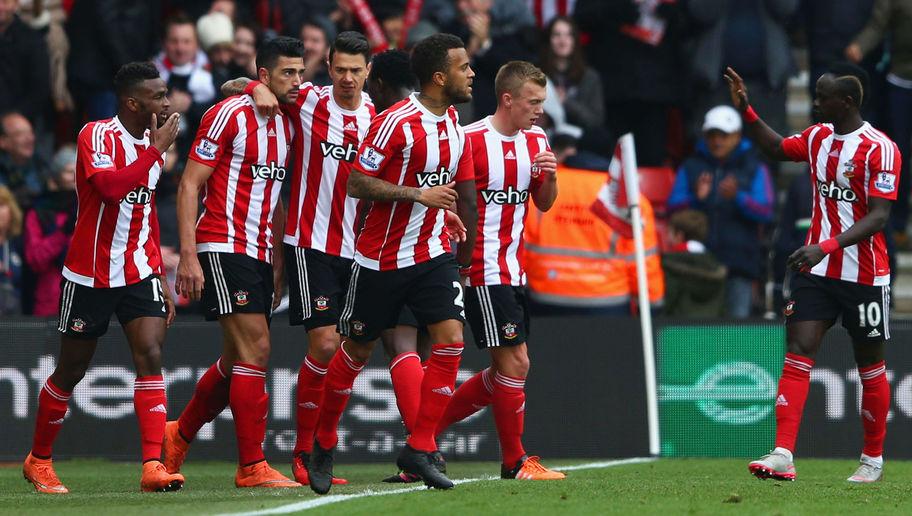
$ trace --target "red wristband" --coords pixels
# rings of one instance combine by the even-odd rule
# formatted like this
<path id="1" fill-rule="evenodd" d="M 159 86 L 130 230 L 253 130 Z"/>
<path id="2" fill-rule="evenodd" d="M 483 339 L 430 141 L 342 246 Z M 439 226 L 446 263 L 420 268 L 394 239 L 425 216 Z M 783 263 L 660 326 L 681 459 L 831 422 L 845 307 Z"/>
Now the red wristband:
<path id="1" fill-rule="evenodd" d="M 263 84 L 259 81 L 255 80 L 250 82 L 249 82 L 245 88 L 244 87 L 243 93 L 247 95 L 252 95 L 254 90 L 258 85 Z"/>
<path id="2" fill-rule="evenodd" d="M 831 238 L 826 240 L 819 242 L 819 246 L 824 253 L 828 255 L 841 247 L 835 238 Z"/>
<path id="3" fill-rule="evenodd" d="M 753 123 L 759 120 L 760 117 L 757 114 L 753 109 L 749 104 L 744 114 L 744 118 L 747 123 Z"/>

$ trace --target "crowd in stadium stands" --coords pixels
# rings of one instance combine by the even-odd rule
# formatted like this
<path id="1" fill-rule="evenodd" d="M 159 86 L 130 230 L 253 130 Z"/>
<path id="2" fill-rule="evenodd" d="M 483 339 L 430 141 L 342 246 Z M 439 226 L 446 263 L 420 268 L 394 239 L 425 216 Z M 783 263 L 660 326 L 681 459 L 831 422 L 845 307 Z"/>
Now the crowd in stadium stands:
<path id="1" fill-rule="evenodd" d="M 182 113 L 180 135 L 169 154 L 157 194 L 164 262 L 172 274 L 177 264 L 176 185 L 202 113 L 221 99 L 220 85 L 231 77 L 255 77 L 256 45 L 279 34 L 299 37 L 307 50 L 306 81 L 329 85 L 325 60 L 329 43 L 340 30 L 365 32 L 376 50 L 389 47 L 407 48 L 429 34 L 447 31 L 465 40 L 475 75 L 473 101 L 459 108 L 463 125 L 495 112 L 494 77 L 499 67 L 513 58 L 534 61 L 548 74 L 546 114 L 541 121 L 565 169 L 594 170 L 605 177 L 619 134 L 634 133 L 638 165 L 643 168 L 644 194 L 655 220 L 647 229 L 665 269 L 653 271 L 663 289 L 649 294 L 655 310 L 673 315 L 746 317 L 757 314 L 764 281 L 785 276 L 784 257 L 803 242 L 810 205 L 809 182 L 802 176 L 791 182 L 776 165 L 766 164 L 741 133 L 741 118 L 731 107 L 722 70 L 731 65 L 745 79 L 755 111 L 776 131 L 787 135 L 786 99 L 788 79 L 798 73 L 792 50 L 799 45 L 808 48 L 811 95 L 816 78 L 841 60 L 857 63 L 867 71 L 865 118 L 889 133 L 907 156 L 912 136 L 912 11 L 900 0 L 546 0 L 367 0 L 362 10 L 351 0 L 0 0 L 0 314 L 55 315 L 59 296 L 60 270 L 75 219 L 75 136 L 86 121 L 112 117 L 116 106 L 112 78 L 122 63 L 151 60 L 168 84 L 171 110 Z M 906 158 L 890 232 L 900 246 L 908 244 L 908 162 Z M 626 306 L 595 310 L 599 313 L 628 314 L 637 286 L 626 255 L 607 276 L 632 278 L 614 288 Z M 603 227 L 612 254 L 626 237 Z"/>

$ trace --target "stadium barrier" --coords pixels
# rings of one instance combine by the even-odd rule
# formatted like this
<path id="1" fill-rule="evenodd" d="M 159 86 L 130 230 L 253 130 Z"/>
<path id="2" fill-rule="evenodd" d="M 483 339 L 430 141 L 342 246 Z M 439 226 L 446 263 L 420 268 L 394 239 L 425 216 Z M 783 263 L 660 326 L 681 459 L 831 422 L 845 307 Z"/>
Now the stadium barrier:
<path id="1" fill-rule="evenodd" d="M 636 319 L 573 318 L 534 318 L 530 349 L 532 367 L 527 385 L 526 449 L 548 457 L 623 457 L 647 455 L 649 450 L 640 331 Z M 658 320 L 655 329 L 662 455 L 752 457 L 769 451 L 774 431 L 773 402 L 783 354 L 784 328 L 778 323 L 695 323 Z M 114 323 L 109 333 L 100 341 L 92 367 L 76 390 L 54 454 L 59 458 L 88 456 L 135 460 L 140 450 L 132 403 L 134 375 L 125 338 Z M 0 364 L 0 461 L 20 461 L 30 447 L 38 390 L 53 367 L 59 344 L 55 321 L 21 318 L 0 320 L 0 341 L 6 354 Z M 797 449 L 799 456 L 856 457 L 861 447 L 860 385 L 848 337 L 838 327 L 828 335 L 811 376 L 811 387 Z M 340 426 L 339 462 L 390 461 L 405 440 L 383 355 L 379 348 L 355 385 L 352 400 Z M 286 460 L 294 443 L 294 386 L 306 339 L 303 329 L 289 327 L 281 316 L 273 324 L 273 351 L 267 383 L 271 396 L 268 432 L 265 447 L 268 458 Z M 168 333 L 164 359 L 170 416 L 175 418 L 192 394 L 195 381 L 218 356 L 220 334 L 217 325 L 199 322 L 177 322 Z M 912 459 L 912 353 L 903 343 L 912 341 L 912 322 L 891 326 L 892 339 L 887 352 L 887 366 L 893 394 L 886 448 L 889 457 Z M 499 451 L 490 408 L 448 430 L 438 442 L 449 459 L 496 460 Z M 203 429 L 190 451 L 190 459 L 232 459 L 237 455 L 229 410 Z M 475 349 L 469 336 L 458 381 L 487 366 L 487 353 Z"/>
<path id="2" fill-rule="evenodd" d="M 534 320 L 531 350 L 532 367 L 527 389 L 526 443 L 530 452 L 552 457 L 618 457 L 641 456 L 648 451 L 642 359 L 638 326 L 627 319 L 563 318 Z M 55 445 L 55 457 L 103 457 L 136 461 L 139 453 L 138 432 L 132 405 L 134 373 L 127 343 L 117 324 L 112 324 L 109 332 L 99 343 L 92 365 L 74 393 L 65 425 Z M 0 337 L 5 353 L 0 369 L 0 461 L 21 460 L 30 448 L 38 391 L 54 367 L 59 341 L 55 321 L 23 318 L 0 320 Z M 341 423 L 337 460 L 347 462 L 389 461 L 394 459 L 405 439 L 382 350 L 378 349 L 356 382 L 351 401 Z M 306 334 L 302 328 L 290 328 L 280 315 L 272 326 L 273 349 L 267 380 L 271 403 L 265 450 L 268 458 L 287 461 L 295 441 L 295 389 L 298 367 L 304 356 Z M 163 360 L 170 418 L 176 418 L 193 393 L 194 384 L 221 352 L 220 332 L 216 323 L 178 322 L 168 331 Z M 489 408 L 479 414 L 450 428 L 437 443 L 449 459 L 496 460 L 500 451 Z M 191 448 L 189 459 L 235 459 L 236 449 L 230 410 L 226 410 L 216 421 L 204 427 Z M 479 350 L 468 340 L 459 376 L 460 383 L 488 365 L 488 353 Z"/>

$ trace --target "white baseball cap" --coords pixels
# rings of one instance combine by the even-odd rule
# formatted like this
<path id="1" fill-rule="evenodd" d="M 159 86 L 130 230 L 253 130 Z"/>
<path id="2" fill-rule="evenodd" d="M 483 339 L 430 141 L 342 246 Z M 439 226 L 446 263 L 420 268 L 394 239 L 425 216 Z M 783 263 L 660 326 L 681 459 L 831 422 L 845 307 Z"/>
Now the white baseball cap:
<path id="1" fill-rule="evenodd" d="M 720 105 L 711 109 L 706 113 L 702 129 L 705 133 L 710 130 L 718 130 L 729 134 L 741 131 L 742 127 L 741 117 L 735 109 L 726 105 Z"/>

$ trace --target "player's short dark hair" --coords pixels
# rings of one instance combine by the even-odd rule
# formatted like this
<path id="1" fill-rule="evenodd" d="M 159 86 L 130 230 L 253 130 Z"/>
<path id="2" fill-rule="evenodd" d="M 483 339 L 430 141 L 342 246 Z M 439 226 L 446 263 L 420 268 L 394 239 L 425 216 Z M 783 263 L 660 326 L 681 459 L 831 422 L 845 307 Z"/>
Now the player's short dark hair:
<path id="1" fill-rule="evenodd" d="M 705 214 L 696 210 L 687 209 L 674 213 L 670 218 L 668 223 L 671 230 L 681 232 L 684 236 L 685 240 L 705 241 L 708 231 L 708 220 Z"/>
<path id="2" fill-rule="evenodd" d="M 868 87 L 870 81 L 869 74 L 861 67 L 849 62 L 844 61 L 834 63 L 829 66 L 828 71 L 834 78 L 837 88 L 837 93 L 842 97 L 848 96 L 853 99 L 857 106 L 862 107 L 864 100 L 864 92 Z"/>
<path id="3" fill-rule="evenodd" d="M 329 50 L 329 61 L 331 63 L 336 52 L 352 55 L 362 55 L 366 63 L 370 62 L 370 46 L 365 36 L 359 32 L 353 31 L 346 31 L 339 34 L 332 43 Z"/>
<path id="4" fill-rule="evenodd" d="M 283 36 L 278 36 L 263 43 L 257 51 L 256 60 L 256 64 L 257 68 L 264 68 L 270 70 L 276 66 L 280 57 L 299 57 L 303 59 L 305 51 L 303 42 L 299 39 Z"/>
<path id="5" fill-rule="evenodd" d="M 118 97 L 128 96 L 135 91 L 136 86 L 147 80 L 152 80 L 160 78 L 159 70 L 150 62 L 131 62 L 122 66 L 114 76 L 114 86 Z"/>
<path id="6" fill-rule="evenodd" d="M 392 49 L 379 53 L 373 57 L 370 71 L 368 81 L 375 81 L 379 79 L 387 86 L 391 88 L 400 88 L 415 89 L 417 86 L 417 80 L 411 69 L 408 54 L 402 50 L 396 49 Z"/>
<path id="7" fill-rule="evenodd" d="M 465 48 L 463 41 L 455 35 L 444 33 L 439 33 L 430 36 L 417 43 L 411 52 L 411 67 L 413 72 L 422 86 L 431 82 L 435 73 L 440 72 L 446 72 L 449 65 L 449 50 L 454 49 Z"/>
<path id="8" fill-rule="evenodd" d="M 537 67 L 531 63 L 526 61 L 510 61 L 502 66 L 498 71 L 495 78 L 495 90 L 498 100 L 503 93 L 510 93 L 515 95 L 525 83 L 530 81 L 539 86 L 546 87 L 547 82 L 547 78 L 543 72 Z"/>

